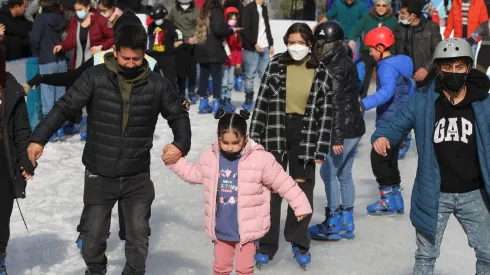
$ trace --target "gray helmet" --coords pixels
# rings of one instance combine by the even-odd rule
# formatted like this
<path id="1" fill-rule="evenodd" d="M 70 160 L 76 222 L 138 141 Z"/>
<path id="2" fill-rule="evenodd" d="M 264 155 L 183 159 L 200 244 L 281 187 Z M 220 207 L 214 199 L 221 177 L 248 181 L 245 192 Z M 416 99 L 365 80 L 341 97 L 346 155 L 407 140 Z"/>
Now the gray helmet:
<path id="1" fill-rule="evenodd" d="M 465 40 L 460 38 L 449 38 L 440 42 L 437 46 L 434 52 L 433 57 L 433 61 L 440 59 L 445 59 L 463 57 L 469 57 L 473 61 L 473 53 L 472 48 L 469 43 Z"/>

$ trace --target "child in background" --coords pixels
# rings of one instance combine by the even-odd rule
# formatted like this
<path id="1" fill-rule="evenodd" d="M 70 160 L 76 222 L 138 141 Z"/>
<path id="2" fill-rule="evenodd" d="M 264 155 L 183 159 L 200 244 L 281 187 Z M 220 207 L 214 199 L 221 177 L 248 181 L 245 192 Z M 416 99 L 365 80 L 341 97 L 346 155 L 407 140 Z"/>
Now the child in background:
<path id="1" fill-rule="evenodd" d="M 413 63 L 409 56 L 403 55 L 392 55 L 390 48 L 394 43 L 395 39 L 392 31 L 387 26 L 374 29 L 367 33 L 364 39 L 364 43 L 370 50 L 370 55 L 378 62 L 377 87 L 377 92 L 361 100 L 361 111 L 376 108 L 376 128 L 388 122 L 397 112 L 401 108 L 406 105 L 409 99 L 414 93 L 414 87 L 411 77 L 413 73 Z M 373 173 L 378 183 L 381 196 L 380 200 L 372 204 L 367 206 L 368 215 L 393 215 L 404 213 L 404 204 L 400 189 L 401 180 L 398 165 L 398 161 L 400 144 L 393 144 L 385 156 L 378 155 L 373 149 L 371 153 L 371 162 Z"/>
<path id="2" fill-rule="evenodd" d="M 225 111 L 229 111 L 234 112 L 237 108 L 231 104 L 231 99 L 232 93 L 235 83 L 235 69 L 240 69 L 242 62 L 242 44 L 237 33 L 234 33 L 226 38 L 226 43 L 229 50 L 228 56 L 229 58 L 227 62 L 223 65 L 222 70 L 222 91 L 221 95 L 223 103 L 223 107 Z M 236 27 L 238 20 L 239 12 L 237 8 L 233 7 L 228 7 L 225 11 L 224 15 L 230 27 Z"/>
<path id="3" fill-rule="evenodd" d="M 174 62 L 174 56 L 173 56 L 175 48 L 179 47 L 183 43 L 183 39 L 182 35 L 172 22 L 166 19 L 168 12 L 166 8 L 162 4 L 158 4 L 153 7 L 150 17 L 154 20 L 148 27 L 150 55 L 157 60 L 159 66 L 163 76 L 170 81 L 177 91 L 178 89 L 176 72 Z M 185 94 L 180 96 L 184 98 Z"/>
<path id="4" fill-rule="evenodd" d="M 270 227 L 270 196 L 271 190 L 286 198 L 299 221 L 313 212 L 306 196 L 297 184 L 283 169 L 271 153 L 264 151 L 263 147 L 247 137 L 247 121 L 249 113 L 243 110 L 240 114 L 232 113 L 225 113 L 220 107 L 215 118 L 219 118 L 217 135 L 219 139 L 211 147 L 201 155 L 198 164 L 193 164 L 182 157 L 177 163 L 169 166 L 176 174 L 184 180 L 193 184 L 203 184 L 205 198 L 205 230 L 214 242 L 214 251 L 215 259 L 213 264 L 214 274 L 231 274 L 233 267 L 233 260 L 236 253 L 236 274 L 253 274 L 254 269 L 255 241 L 264 236 Z"/>

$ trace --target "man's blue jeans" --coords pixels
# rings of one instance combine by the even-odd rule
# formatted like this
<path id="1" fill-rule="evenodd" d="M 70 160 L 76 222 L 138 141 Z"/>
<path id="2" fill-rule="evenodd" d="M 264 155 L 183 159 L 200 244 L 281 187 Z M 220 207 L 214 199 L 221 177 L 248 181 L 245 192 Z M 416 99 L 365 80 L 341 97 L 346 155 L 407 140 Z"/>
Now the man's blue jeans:
<path id="1" fill-rule="evenodd" d="M 242 51 L 243 67 L 245 74 L 245 90 L 244 90 L 246 94 L 253 93 L 254 91 L 254 82 L 257 71 L 261 80 L 270 61 L 269 49 L 267 46 L 262 53 L 255 52 L 244 50 Z"/>
<path id="2" fill-rule="evenodd" d="M 416 240 L 418 249 L 415 253 L 415 258 L 414 275 L 433 275 L 435 263 L 440 254 L 440 247 L 444 233 L 449 217 L 453 214 L 463 228 L 467 236 L 469 246 L 475 250 L 477 260 L 476 265 L 476 275 L 486 275 L 490 274 L 490 215 L 489 211 L 490 203 L 490 199 L 485 189 L 481 189 L 466 193 L 440 193 L 438 213 L 437 232 L 435 238 L 428 235 L 419 230 L 416 231 Z"/>
<path id="3" fill-rule="evenodd" d="M 57 101 L 65 94 L 65 87 L 52 86 L 44 84 L 40 84 L 41 92 L 42 108 L 44 116 L 46 116 L 52 108 Z M 47 74 L 62 73 L 67 71 L 67 65 L 66 61 L 61 61 L 45 64 L 39 64 L 39 70 L 40 74 Z"/>
<path id="4" fill-rule="evenodd" d="M 330 151 L 320 169 L 320 175 L 325 185 L 325 189 L 327 200 L 327 205 L 332 211 L 340 207 L 340 200 L 342 197 L 342 205 L 347 208 L 354 206 L 355 192 L 355 188 L 352 176 L 352 171 L 355 154 L 355 149 L 361 138 L 354 138 L 352 139 L 344 139 L 344 152 L 336 156 L 331 148 Z"/>

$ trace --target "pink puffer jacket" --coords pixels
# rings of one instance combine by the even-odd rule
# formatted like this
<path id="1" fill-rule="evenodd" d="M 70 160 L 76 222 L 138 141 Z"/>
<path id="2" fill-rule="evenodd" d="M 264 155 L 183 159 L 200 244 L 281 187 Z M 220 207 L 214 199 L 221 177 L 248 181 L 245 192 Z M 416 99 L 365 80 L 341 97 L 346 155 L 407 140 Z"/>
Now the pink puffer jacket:
<path id="1" fill-rule="evenodd" d="M 306 196 L 294 180 L 284 171 L 282 167 L 275 159 L 273 155 L 265 151 L 263 147 L 250 139 L 245 147 L 244 156 L 239 160 L 238 185 L 238 219 L 240 240 L 241 244 L 257 240 L 264 236 L 270 228 L 270 190 L 277 192 L 286 199 L 294 211 L 296 216 L 311 214 L 312 210 Z M 212 240 L 216 240 L 215 230 L 216 206 L 219 172 L 219 145 L 216 143 L 202 154 L 197 165 L 193 164 L 182 158 L 175 164 L 169 166 L 181 179 L 193 184 L 204 184 L 205 197 L 205 229 Z"/>

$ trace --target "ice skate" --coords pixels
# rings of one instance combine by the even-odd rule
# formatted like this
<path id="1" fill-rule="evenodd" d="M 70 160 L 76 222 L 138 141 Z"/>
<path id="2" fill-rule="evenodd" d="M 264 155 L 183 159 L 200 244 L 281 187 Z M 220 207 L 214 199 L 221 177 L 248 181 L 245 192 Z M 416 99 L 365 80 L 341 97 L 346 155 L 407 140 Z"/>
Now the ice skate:
<path id="1" fill-rule="evenodd" d="M 320 224 L 314 225 L 309 228 L 309 232 L 312 239 L 317 240 L 334 241 L 338 241 L 342 239 L 341 235 L 339 234 L 341 229 L 339 211 L 338 209 L 334 211 L 330 210 L 329 208 L 325 208 L 325 214 L 326 218 L 325 221 Z"/>
<path id="2" fill-rule="evenodd" d="M 298 247 L 294 244 L 292 244 L 292 250 L 294 257 L 295 258 L 297 262 L 303 270 L 307 271 L 307 266 L 311 261 L 311 254 L 307 251 L 301 251 L 299 247 Z"/>
<path id="3" fill-rule="evenodd" d="M 340 231 L 344 233 L 340 233 L 340 237 L 347 239 L 354 239 L 355 237 L 354 231 L 355 227 L 353 215 L 353 209 L 352 207 L 348 208 L 343 208 L 341 205 L 340 212 Z"/>
<path id="4" fill-rule="evenodd" d="M 376 202 L 372 204 L 367 206 L 368 215 L 373 216 L 381 216 L 386 215 L 390 216 L 395 215 L 397 214 L 396 205 L 393 197 L 392 188 L 390 187 L 386 187 L 384 188 L 380 188 L 381 199 Z"/>

